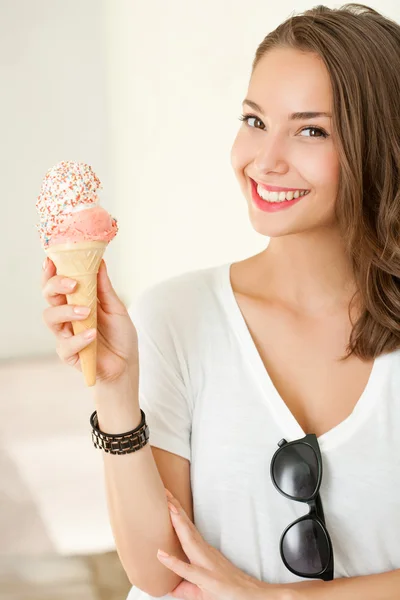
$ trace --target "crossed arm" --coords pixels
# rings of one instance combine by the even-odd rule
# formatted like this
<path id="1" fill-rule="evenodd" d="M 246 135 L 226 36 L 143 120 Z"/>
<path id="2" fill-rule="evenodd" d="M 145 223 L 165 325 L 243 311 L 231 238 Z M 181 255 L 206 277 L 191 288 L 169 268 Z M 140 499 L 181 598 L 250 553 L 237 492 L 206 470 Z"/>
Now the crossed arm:
<path id="1" fill-rule="evenodd" d="M 171 594 L 172 597 L 185 600 L 400 600 L 400 569 L 372 575 L 336 579 L 332 581 L 313 580 L 287 584 L 268 584 L 252 577 L 240 570 L 218 551 L 205 541 L 178 501 L 166 490 L 173 525 L 189 562 L 184 562 L 172 556 L 158 556 L 159 560 L 169 569 L 181 576 L 183 580 Z"/>
<path id="2" fill-rule="evenodd" d="M 314 580 L 309 582 L 301 582 L 285 586 L 288 590 L 288 600 L 381 600 L 400 600 L 400 569 L 397 570 L 391 571 L 374 575 L 337 579 L 327 582 Z M 269 586 L 266 585 L 265 592 L 261 591 L 260 596 L 260 600 L 267 600 L 270 596 Z"/>

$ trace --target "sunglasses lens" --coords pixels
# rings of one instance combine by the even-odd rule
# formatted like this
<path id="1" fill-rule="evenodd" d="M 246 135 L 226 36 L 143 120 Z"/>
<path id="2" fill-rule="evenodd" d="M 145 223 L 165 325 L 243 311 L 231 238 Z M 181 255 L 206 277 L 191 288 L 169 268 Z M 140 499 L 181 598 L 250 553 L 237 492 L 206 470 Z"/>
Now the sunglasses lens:
<path id="1" fill-rule="evenodd" d="M 282 542 L 282 552 L 286 561 L 291 568 L 298 572 L 310 575 L 320 573 L 328 566 L 330 554 L 328 542 L 324 530 L 318 522 L 311 519 L 307 519 L 293 525 L 286 533 Z"/>
<path id="2" fill-rule="evenodd" d="M 312 497 L 317 487 L 319 471 L 317 457 L 312 447 L 307 444 L 300 443 L 282 447 L 278 452 L 274 461 L 273 468 L 273 476 L 278 487 L 286 494 L 294 498 L 305 500 Z"/>

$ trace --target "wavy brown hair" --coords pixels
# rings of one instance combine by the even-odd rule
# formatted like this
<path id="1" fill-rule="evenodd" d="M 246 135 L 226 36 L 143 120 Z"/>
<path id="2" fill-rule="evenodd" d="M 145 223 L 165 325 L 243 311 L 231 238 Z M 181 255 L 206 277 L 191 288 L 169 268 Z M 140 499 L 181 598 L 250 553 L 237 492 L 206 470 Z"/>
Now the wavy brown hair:
<path id="1" fill-rule="evenodd" d="M 290 48 L 319 55 L 328 70 L 333 91 L 332 124 L 335 135 L 340 166 L 339 186 L 335 209 L 338 223 L 353 270 L 357 291 L 349 305 L 349 317 L 353 302 L 357 301 L 357 320 L 352 321 L 352 331 L 343 361 L 353 354 L 365 360 L 373 359 L 380 355 L 400 348 L 400 73 L 400 25 L 366 5 L 349 3 L 336 10 L 320 5 L 297 15 L 291 16 L 265 37 L 257 50 L 252 66 L 252 73 L 265 53 L 276 48 Z"/>

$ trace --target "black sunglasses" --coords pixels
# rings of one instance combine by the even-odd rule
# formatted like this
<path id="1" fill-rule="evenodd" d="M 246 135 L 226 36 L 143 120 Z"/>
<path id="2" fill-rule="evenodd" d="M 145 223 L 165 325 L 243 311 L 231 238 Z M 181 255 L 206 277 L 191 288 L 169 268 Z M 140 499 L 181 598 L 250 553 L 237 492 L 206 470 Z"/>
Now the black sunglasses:
<path id="1" fill-rule="evenodd" d="M 309 507 L 309 513 L 301 517 L 292 523 L 283 531 L 280 541 L 280 554 L 285 565 L 293 574 L 306 578 L 318 578 L 328 581 L 333 579 L 334 564 L 332 543 L 326 527 L 321 499 L 319 492 L 322 478 L 322 458 L 316 434 L 308 434 L 303 438 L 290 442 L 283 439 L 278 443 L 279 448 L 272 457 L 270 471 L 272 481 L 277 490 L 286 497 L 293 500 L 306 503 Z"/>

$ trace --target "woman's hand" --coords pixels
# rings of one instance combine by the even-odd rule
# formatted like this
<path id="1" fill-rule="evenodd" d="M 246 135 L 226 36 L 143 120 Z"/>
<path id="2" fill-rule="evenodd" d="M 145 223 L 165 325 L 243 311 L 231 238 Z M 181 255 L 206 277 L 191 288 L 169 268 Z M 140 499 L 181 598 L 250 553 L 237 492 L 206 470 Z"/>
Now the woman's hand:
<path id="1" fill-rule="evenodd" d="M 97 277 L 97 333 L 97 381 L 113 381 L 129 370 L 131 366 L 138 363 L 138 342 L 136 330 L 125 306 L 116 293 L 108 276 L 104 260 L 102 260 Z M 56 268 L 53 262 L 47 257 L 42 276 L 42 294 L 50 306 L 44 310 L 43 315 L 44 322 L 56 337 L 57 345 L 57 353 L 63 362 L 80 370 L 79 352 L 93 341 L 94 337 L 90 339 L 85 338 L 85 332 L 74 335 L 71 321 L 86 319 L 88 314 L 79 315 L 74 312 L 74 306 L 67 304 L 66 294 L 72 292 L 76 288 L 65 285 L 68 281 L 74 283 L 71 279 L 56 275 Z"/>
<path id="2" fill-rule="evenodd" d="M 186 580 L 181 582 L 170 595 L 183 600 L 281 600 L 280 586 L 268 585 L 246 574 L 235 566 L 217 550 L 205 541 L 180 504 L 167 489 L 166 491 L 172 523 L 190 564 L 184 562 L 172 556 L 166 557 L 158 553 L 158 559 L 168 568 Z"/>

